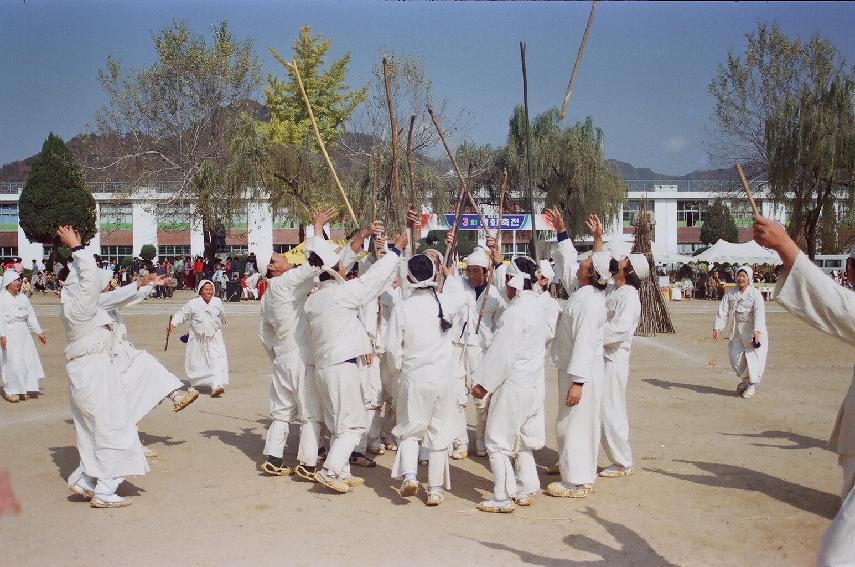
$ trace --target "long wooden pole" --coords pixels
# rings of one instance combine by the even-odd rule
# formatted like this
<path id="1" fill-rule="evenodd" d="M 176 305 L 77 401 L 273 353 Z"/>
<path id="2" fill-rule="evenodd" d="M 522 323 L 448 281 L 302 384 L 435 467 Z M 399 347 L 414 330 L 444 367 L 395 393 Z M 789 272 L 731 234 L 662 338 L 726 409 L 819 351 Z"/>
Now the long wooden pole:
<path id="1" fill-rule="evenodd" d="M 332 175 L 335 183 L 344 201 L 350 216 L 355 226 L 359 226 L 359 223 L 345 191 L 338 177 L 333 164 L 329 156 L 322 138 L 309 100 L 304 87 L 296 61 L 292 59 L 292 61 L 288 66 L 293 71 L 305 105 L 310 118 L 318 145 Z"/>
<path id="2" fill-rule="evenodd" d="M 499 251 L 501 251 L 501 231 L 504 207 L 504 200 L 507 189 L 507 171 L 505 168 L 502 173 L 500 189 L 498 222 L 496 236 L 496 245 Z M 491 283 L 495 267 L 491 258 L 486 281 L 488 287 L 482 294 L 478 317 L 476 324 L 476 334 L 478 334 L 488 296 L 489 287 Z"/>
<path id="3" fill-rule="evenodd" d="M 444 147 L 452 163 L 455 172 L 461 184 L 466 190 L 466 194 L 470 203 L 478 214 L 481 225 L 488 236 L 492 236 L 489 231 L 486 221 L 480 211 L 477 204 L 472 196 L 469 192 L 468 184 L 461 171 L 451 151 L 444 133 L 441 128 L 431 106 L 427 104 L 427 110 L 438 133 Z"/>
<path id="4" fill-rule="evenodd" d="M 737 172 L 743 189 L 746 193 L 748 199 L 753 212 L 754 216 L 761 216 L 757 206 L 751 190 L 740 164 L 736 162 L 735 167 Z"/>
<path id="5" fill-rule="evenodd" d="M 411 113 L 407 140 L 406 157 L 410 187 L 410 205 L 418 210 L 416 202 L 416 196 L 415 175 L 413 161 L 413 134 L 416 117 L 416 113 Z M 411 255 L 415 255 L 418 240 L 416 237 L 417 228 L 414 224 L 411 228 L 410 240 L 411 244 Z"/>
<path id="6" fill-rule="evenodd" d="M 563 120 L 566 113 L 567 107 L 572 94 L 576 77 L 582 58 L 594 17 L 597 5 L 597 0 L 593 0 L 585 30 L 583 35 L 572 71 L 559 115 L 559 120 Z"/>
<path id="7" fill-rule="evenodd" d="M 401 195 L 398 170 L 398 139 L 397 124 L 395 116 L 391 94 L 390 80 L 388 73 L 388 62 L 385 56 L 382 60 L 387 109 L 390 123 L 391 133 L 391 168 L 392 190 L 395 200 L 395 205 L 397 209 L 395 217 L 398 225 L 398 230 L 402 230 L 405 225 L 403 218 L 403 213 L 401 203 Z"/>
<path id="8" fill-rule="evenodd" d="M 520 41 L 520 47 L 522 74 L 523 83 L 525 130 L 527 169 L 527 180 L 531 222 L 531 232 L 530 247 L 535 261 L 539 266 L 539 254 L 537 248 L 536 225 L 536 216 L 533 186 L 532 157 L 529 120 L 529 111 L 527 87 L 526 58 L 526 44 Z"/>

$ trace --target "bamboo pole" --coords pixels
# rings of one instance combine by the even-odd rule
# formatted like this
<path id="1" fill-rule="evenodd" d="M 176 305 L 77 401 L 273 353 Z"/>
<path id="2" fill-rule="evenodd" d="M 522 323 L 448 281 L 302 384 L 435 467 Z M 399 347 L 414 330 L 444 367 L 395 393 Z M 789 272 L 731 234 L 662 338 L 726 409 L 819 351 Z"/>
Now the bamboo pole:
<path id="1" fill-rule="evenodd" d="M 507 171 L 505 168 L 502 173 L 500 188 L 499 207 L 498 224 L 496 234 L 496 246 L 501 252 L 501 231 L 504 207 L 504 200 L 507 189 Z M 475 333 L 478 334 L 488 296 L 489 296 L 489 289 L 495 268 L 491 258 L 486 281 L 487 287 L 482 294 L 478 317 L 476 324 L 476 329 Z"/>
<path id="2" fill-rule="evenodd" d="M 398 230 L 402 230 L 405 225 L 404 221 L 402 217 L 401 194 L 398 171 L 398 161 L 397 157 L 398 145 L 398 138 L 397 125 L 392 100 L 387 58 L 383 57 L 382 61 L 386 99 L 391 131 L 391 170 L 392 190 L 395 200 L 395 205 L 397 209 L 395 217 L 398 225 Z"/>
<path id="3" fill-rule="evenodd" d="M 407 140 L 406 157 L 410 187 L 410 205 L 415 208 L 416 206 L 416 195 L 415 176 L 413 162 L 413 143 L 412 139 L 416 117 L 416 113 L 411 113 Z M 417 240 L 416 235 L 417 229 L 414 224 L 410 229 L 411 255 L 416 255 L 416 250 Z"/>
<path id="4" fill-rule="evenodd" d="M 740 164 L 736 162 L 735 167 L 738 174 L 742 187 L 746 194 L 755 217 L 761 216 L 749 185 Z"/>
<path id="5" fill-rule="evenodd" d="M 527 86 L 526 59 L 526 44 L 520 41 L 520 47 L 524 101 L 525 135 L 526 142 L 527 180 L 531 222 L 531 232 L 530 247 L 535 261 L 539 266 L 539 254 L 537 248 L 536 215 L 533 188 L 532 157 L 530 133 L 529 112 Z"/>
<path id="6" fill-rule="evenodd" d="M 593 0 L 587 23 L 585 29 L 571 74 L 568 85 L 559 114 L 559 120 L 563 120 L 566 113 L 567 108 L 573 89 L 576 77 L 582 58 L 594 17 L 597 5 L 597 0 Z"/>
<path id="7" fill-rule="evenodd" d="M 427 104 L 427 110 L 438 133 L 444 147 L 451 161 L 456 174 L 460 182 L 466 190 L 466 194 L 470 203 L 478 214 L 481 225 L 488 236 L 492 236 L 489 231 L 486 221 L 480 211 L 476 202 L 469 192 L 468 184 L 461 171 L 451 151 L 444 133 L 441 128 L 431 106 Z"/>
<path id="8" fill-rule="evenodd" d="M 310 118 L 318 145 L 330 171 L 337 187 L 344 201 L 354 225 L 358 227 L 359 223 L 343 187 L 338 177 L 320 134 L 318 126 L 309 100 L 304 87 L 296 61 L 292 59 L 292 62 L 287 66 L 293 71 L 305 105 Z"/>

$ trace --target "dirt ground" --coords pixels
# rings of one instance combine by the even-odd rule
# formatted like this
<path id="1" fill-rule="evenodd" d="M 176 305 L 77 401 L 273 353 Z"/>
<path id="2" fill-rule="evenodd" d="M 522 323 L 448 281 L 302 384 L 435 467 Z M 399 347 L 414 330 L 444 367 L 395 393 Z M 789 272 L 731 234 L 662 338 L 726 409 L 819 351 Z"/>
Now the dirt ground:
<path id="1" fill-rule="evenodd" d="M 755 400 L 741 400 L 733 394 L 736 381 L 727 363 L 726 345 L 709 340 L 714 305 L 700 301 L 672 304 L 677 334 L 635 340 L 629 389 L 631 437 L 638 470 L 631 478 L 598 480 L 596 494 L 580 501 L 539 495 L 533 506 L 504 516 L 479 513 L 474 507 L 492 488 L 487 459 L 452 461 L 452 490 L 440 508 L 426 508 L 422 497 L 401 499 L 389 474 L 394 455 L 379 456 L 376 469 L 355 469 L 367 482 L 349 495 L 334 495 L 317 486 L 291 478 L 261 476 L 258 469 L 268 418 L 269 363 L 256 337 L 258 303 L 228 304 L 227 340 L 232 380 L 223 399 L 202 398 L 185 411 L 175 415 L 164 403 L 139 424 L 143 443 L 159 452 L 148 475 L 129 479 L 119 491 L 134 501 L 129 509 L 95 510 L 68 492 L 64 479 L 77 465 L 62 352 L 64 341 L 55 298 L 38 296 L 34 300 L 49 343 L 40 349 L 47 376 L 39 399 L 17 404 L 0 403 L 0 470 L 7 469 L 22 513 L 0 518 L 3 547 L 0 564 L 9 566 L 184 565 L 418 565 L 452 563 L 467 565 L 527 564 L 540 565 L 811 565 L 823 531 L 838 509 L 840 476 L 835 456 L 824 444 L 852 374 L 852 350 L 808 328 L 773 304 L 769 306 L 770 353 L 766 376 Z M 163 353 L 165 320 L 189 295 L 164 302 L 150 299 L 128 315 L 130 334 L 138 346 L 158 355 L 173 372 L 182 376 L 184 348 L 177 340 Z M 555 370 L 548 372 L 547 421 L 550 439 L 537 456 L 539 466 L 555 461 L 554 421 L 557 405 Z M 291 444 L 285 454 L 293 459 L 297 447 Z M 556 477 L 542 476 L 542 487 Z"/>

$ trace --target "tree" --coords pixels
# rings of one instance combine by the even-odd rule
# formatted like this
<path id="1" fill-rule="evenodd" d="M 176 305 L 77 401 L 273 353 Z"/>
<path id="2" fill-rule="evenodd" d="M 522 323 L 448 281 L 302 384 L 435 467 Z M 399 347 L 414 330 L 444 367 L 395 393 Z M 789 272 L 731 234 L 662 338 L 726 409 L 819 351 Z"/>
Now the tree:
<path id="1" fill-rule="evenodd" d="M 775 23 L 771 28 L 762 22 L 753 33 L 746 35 L 746 48 L 742 58 L 730 51 L 726 65 L 720 66 L 708 89 L 715 99 L 714 119 L 722 138 L 713 149 L 714 157 L 729 165 L 737 161 L 747 162 L 749 175 L 767 175 L 769 180 L 769 198 L 792 209 L 788 230 L 797 242 L 802 242 L 811 258 L 816 253 L 818 228 L 823 208 L 834 201 L 829 195 L 851 201 L 853 168 L 853 103 L 852 90 L 853 72 L 831 44 L 817 35 L 805 42 L 787 37 Z"/>
<path id="2" fill-rule="evenodd" d="M 157 255 L 157 251 L 156 247 L 152 244 L 146 244 L 141 247 L 140 252 L 140 257 L 146 261 L 151 262 Z"/>
<path id="3" fill-rule="evenodd" d="M 708 205 L 704 214 L 704 222 L 700 234 L 700 241 L 705 244 L 709 245 L 714 244 L 720 239 L 730 242 L 737 242 L 738 238 L 738 229 L 728 207 L 720 198 Z"/>
<path id="4" fill-rule="evenodd" d="M 189 212 L 192 221 L 200 224 L 204 232 L 206 257 L 214 256 L 216 230 L 229 227 L 236 204 L 260 188 L 225 182 L 214 192 L 205 183 L 213 171 L 223 180 L 229 167 L 236 118 L 259 84 L 260 66 L 251 40 L 236 41 L 224 21 L 211 28 L 212 40 L 209 44 L 204 36 L 193 33 L 185 23 L 175 22 L 153 37 L 157 58 L 153 64 L 138 71 L 126 72 L 117 60 L 108 56 L 106 68 L 98 74 L 110 102 L 95 115 L 98 128 L 111 145 L 98 151 L 106 158 L 96 168 L 111 171 L 130 182 L 132 190 L 168 182 L 174 191 L 173 203 Z M 208 191 L 205 199 L 200 199 L 200 191 Z"/>
<path id="5" fill-rule="evenodd" d="M 91 193 L 86 189 L 82 172 L 74 157 L 61 138 L 51 132 L 43 145 L 41 153 L 34 159 L 28 179 L 21 193 L 18 205 L 20 224 L 29 241 L 58 246 L 55 234 L 57 227 L 63 225 L 73 225 L 80 233 L 82 242 L 88 243 L 97 231 L 95 201 Z"/>

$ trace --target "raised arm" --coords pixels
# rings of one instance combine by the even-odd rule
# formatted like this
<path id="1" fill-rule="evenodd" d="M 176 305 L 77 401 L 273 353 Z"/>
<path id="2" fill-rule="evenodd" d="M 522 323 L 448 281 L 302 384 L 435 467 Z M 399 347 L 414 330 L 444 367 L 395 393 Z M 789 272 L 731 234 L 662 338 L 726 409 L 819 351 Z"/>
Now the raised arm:
<path id="1" fill-rule="evenodd" d="M 101 281 L 98 268 L 91 253 L 85 252 L 82 247 L 79 233 L 72 226 L 62 226 L 57 229 L 56 233 L 61 243 L 72 250 L 72 260 L 78 272 L 78 278 L 76 294 L 69 302 L 68 307 L 63 309 L 64 315 L 73 322 L 82 322 L 94 318 L 97 312 Z"/>
<path id="2" fill-rule="evenodd" d="M 556 274 L 562 283 L 565 289 L 568 294 L 572 293 L 577 286 L 578 254 L 568 234 L 561 214 L 557 207 L 552 209 L 547 209 L 545 214 L 557 232 L 557 246 L 553 257 L 555 264 L 555 268 Z"/>
<path id="3" fill-rule="evenodd" d="M 391 251 L 378 261 L 364 274 L 341 285 L 341 291 L 338 298 L 342 305 L 352 308 L 358 308 L 378 297 L 388 284 L 398 265 L 398 260 L 402 250 L 406 247 L 408 239 L 406 231 L 399 234 Z"/>

